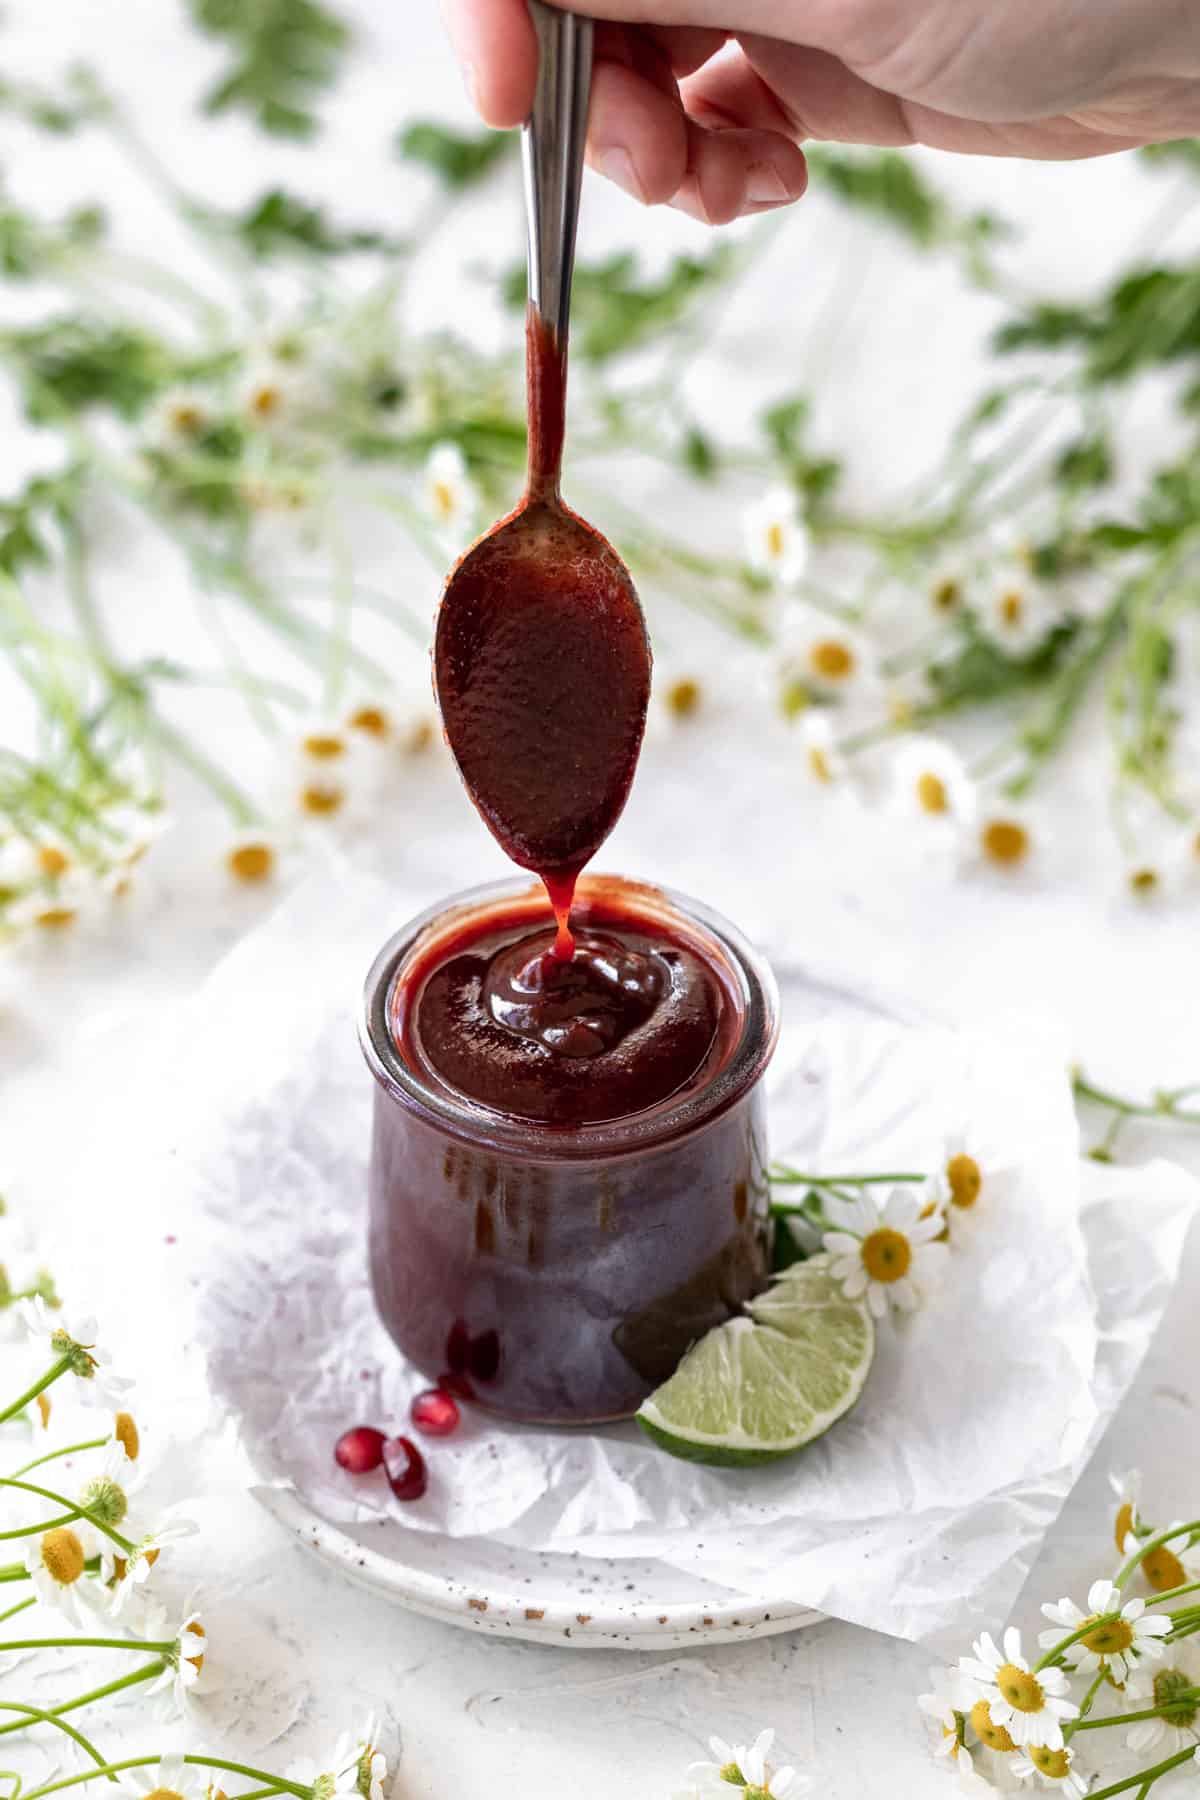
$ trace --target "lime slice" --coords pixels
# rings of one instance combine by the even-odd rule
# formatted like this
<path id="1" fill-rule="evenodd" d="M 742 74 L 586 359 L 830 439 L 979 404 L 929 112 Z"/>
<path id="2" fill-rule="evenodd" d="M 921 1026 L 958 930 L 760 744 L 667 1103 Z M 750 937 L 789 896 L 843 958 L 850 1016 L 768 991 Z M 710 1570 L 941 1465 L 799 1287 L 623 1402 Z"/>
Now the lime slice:
<path id="1" fill-rule="evenodd" d="M 674 1374 L 647 1399 L 637 1414 L 638 1423 L 651 1439 L 675 1456 L 722 1466 L 739 1466 L 768 1462 L 792 1453 L 820 1436 L 856 1402 L 867 1379 L 875 1348 L 874 1324 L 864 1300 L 848 1300 L 831 1274 L 829 1257 L 822 1255 L 788 1267 L 741 1315 L 710 1331 L 687 1352 Z"/>

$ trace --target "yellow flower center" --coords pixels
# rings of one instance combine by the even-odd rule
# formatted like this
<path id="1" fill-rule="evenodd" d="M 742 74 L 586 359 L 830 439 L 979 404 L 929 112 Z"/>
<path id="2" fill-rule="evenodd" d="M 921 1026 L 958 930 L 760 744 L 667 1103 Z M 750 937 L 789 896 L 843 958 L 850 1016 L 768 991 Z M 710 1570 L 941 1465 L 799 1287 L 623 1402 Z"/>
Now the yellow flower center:
<path id="1" fill-rule="evenodd" d="M 985 855 L 992 862 L 1002 866 L 1012 866 L 1024 860 L 1030 848 L 1030 839 L 1027 829 L 1015 820 L 999 818 L 990 821 L 984 826 L 981 836 L 981 845 Z"/>
<path id="2" fill-rule="evenodd" d="M 813 745 L 808 748 L 807 759 L 810 772 L 816 780 L 825 785 L 833 784 L 833 775 L 827 752 L 819 746 Z"/>
<path id="3" fill-rule="evenodd" d="M 669 686 L 665 697 L 667 706 L 672 715 L 678 718 L 686 718 L 692 716 L 699 708 L 702 696 L 700 684 L 695 678 L 685 677 L 675 681 Z"/>
<path id="4" fill-rule="evenodd" d="M 1007 1729 L 994 1723 L 992 1719 L 987 1701 L 981 1699 L 972 1706 L 969 1716 L 972 1727 L 980 1741 L 987 1747 L 997 1752 L 1006 1753 L 1015 1750 L 1015 1743 Z"/>
<path id="5" fill-rule="evenodd" d="M 1133 1627 L 1123 1618 L 1103 1619 L 1080 1640 L 1086 1649 L 1102 1657 L 1106 1657 L 1124 1653 L 1132 1646 L 1134 1639 Z"/>
<path id="6" fill-rule="evenodd" d="M 911 1265 L 912 1251 L 909 1241 L 903 1234 L 891 1228 L 881 1227 L 872 1232 L 864 1239 L 861 1250 L 862 1262 L 872 1280 L 882 1283 L 892 1283 L 904 1277 Z"/>
<path id="7" fill-rule="evenodd" d="M 54 931 L 64 929 L 76 921 L 78 914 L 77 908 L 66 906 L 51 906 L 41 910 L 34 915 L 34 923 L 41 928 Z"/>
<path id="8" fill-rule="evenodd" d="M 389 734 L 390 722 L 387 713 L 381 708 L 371 705 L 364 705 L 356 710 L 348 721 L 351 728 L 378 739 L 383 739 Z"/>
<path id="9" fill-rule="evenodd" d="M 452 486 L 444 480 L 435 480 L 431 487 L 431 497 L 434 511 L 441 520 L 446 521 L 453 517 L 456 507 L 455 495 Z"/>
<path id="10" fill-rule="evenodd" d="M 916 796 L 921 809 L 931 815 L 945 814 L 949 808 L 949 798 L 946 786 L 942 779 L 932 772 L 925 771 L 919 775 L 916 784 Z"/>
<path id="11" fill-rule="evenodd" d="M 953 1203 L 963 1209 L 970 1209 L 976 1204 L 982 1189 L 983 1180 L 980 1168 L 975 1159 L 964 1153 L 958 1153 L 947 1162 L 945 1173 Z"/>
<path id="12" fill-rule="evenodd" d="M 183 1800 L 182 1796 L 175 1790 L 164 1787 L 159 1787 L 152 1790 L 146 1800 Z"/>
<path id="13" fill-rule="evenodd" d="M 1181 1731 L 1192 1731 L 1200 1714 L 1200 1703 L 1192 1697 L 1197 1684 L 1185 1671 L 1171 1667 L 1158 1671 L 1153 1680 L 1153 1700 L 1156 1707 L 1173 1707 L 1168 1721 Z"/>
<path id="14" fill-rule="evenodd" d="M 933 588 L 931 596 L 933 605 L 938 612 L 948 613 L 953 611 L 958 607 L 962 593 L 960 582 L 953 579 L 947 579 L 940 582 Z"/>
<path id="15" fill-rule="evenodd" d="M 1127 1501 L 1121 1504 L 1117 1512 L 1114 1525 L 1114 1539 L 1118 1552 L 1123 1553 L 1126 1538 L 1133 1531 L 1135 1523 L 1135 1509 L 1133 1504 Z"/>
<path id="16" fill-rule="evenodd" d="M 1052 1749 L 1045 1746 L 1032 1746 L 1029 1750 L 1030 1759 L 1042 1775 L 1050 1779 L 1064 1779 L 1070 1771 L 1070 1757 L 1066 1748 Z"/>
<path id="17" fill-rule="evenodd" d="M 769 558 L 773 560 L 779 560 L 784 553 L 786 538 L 783 524 L 778 521 L 774 521 L 768 525 L 766 532 L 766 546 Z"/>
<path id="18" fill-rule="evenodd" d="M 276 384 L 264 383 L 255 389 L 251 396 L 250 407 L 253 414 L 260 418 L 269 418 L 279 411 L 282 403 L 282 391 Z"/>
<path id="19" fill-rule="evenodd" d="M 1028 1714 L 1037 1713 L 1043 1709 L 1045 1699 L 1044 1690 L 1034 1674 L 1011 1663 L 1006 1663 L 999 1670 L 996 1677 L 997 1687 L 1002 1698 L 1017 1711 Z"/>
<path id="20" fill-rule="evenodd" d="M 168 419 L 169 425 L 174 432 L 186 436 L 196 436 L 204 424 L 204 416 L 199 406 L 189 402 L 180 402 L 171 407 Z"/>
<path id="21" fill-rule="evenodd" d="M 1149 866 L 1143 866 L 1131 870 L 1129 876 L 1129 886 L 1134 893 L 1144 895 L 1152 892 L 1158 887 L 1159 879 L 1157 871 Z"/>
<path id="22" fill-rule="evenodd" d="M 37 858 L 40 869 L 46 875 L 52 878 L 57 878 L 64 874 L 70 866 L 69 858 L 61 849 L 53 845 L 42 845 L 38 851 Z"/>
<path id="23" fill-rule="evenodd" d="M 345 753 L 346 747 L 344 740 L 337 734 L 317 731 L 305 736 L 303 746 L 305 753 L 316 760 L 324 761 L 337 759 Z"/>
<path id="24" fill-rule="evenodd" d="M 48 1426 L 51 1414 L 51 1402 L 48 1396 L 40 1393 L 36 1398 L 36 1402 L 41 1424 L 44 1429 Z"/>
<path id="25" fill-rule="evenodd" d="M 53 1580 L 60 1585 L 69 1586 L 79 1579 L 84 1570 L 86 1560 L 83 1545 L 74 1531 L 63 1526 L 46 1533 L 41 1542 L 41 1559 L 44 1567 Z"/>
<path id="26" fill-rule="evenodd" d="M 1001 597 L 999 608 L 1001 620 L 1006 626 L 1017 627 L 1023 619 L 1025 607 L 1024 596 L 1017 590 L 1010 590 Z"/>
<path id="27" fill-rule="evenodd" d="M 227 863 L 230 871 L 236 879 L 250 884 L 266 881 L 273 872 L 275 864 L 275 854 L 270 845 L 262 842 L 249 842 L 239 846 L 229 853 Z"/>
<path id="28" fill-rule="evenodd" d="M 136 1461 L 139 1455 L 140 1439 L 136 1423 L 132 1415 L 124 1410 L 115 1414 L 114 1425 L 114 1437 L 122 1445 L 129 1460 Z"/>
<path id="29" fill-rule="evenodd" d="M 197 1619 L 191 1619 L 185 1627 L 185 1631 L 201 1638 L 205 1638 L 206 1634 L 203 1627 Z M 205 1659 L 204 1652 L 184 1658 L 199 1674 L 203 1667 Z"/>
<path id="30" fill-rule="evenodd" d="M 342 807 L 344 796 L 340 788 L 309 785 L 302 790 L 300 798 L 302 809 L 311 815 L 324 816 L 336 813 Z"/>
<path id="31" fill-rule="evenodd" d="M 435 738 L 434 727 L 429 719 L 421 719 L 412 725 L 406 734 L 403 743 L 404 750 L 409 754 L 419 754 L 425 752 L 433 745 Z"/>
<path id="32" fill-rule="evenodd" d="M 1186 1580 L 1186 1573 L 1178 1556 L 1165 1546 L 1160 1546 L 1145 1557 L 1141 1565 L 1147 1582 L 1158 1592 L 1165 1592 L 1183 1584 Z"/>
<path id="33" fill-rule="evenodd" d="M 840 681 L 849 677 L 854 671 L 856 664 L 854 652 L 846 642 L 835 639 L 825 639 L 813 644 L 810 653 L 810 662 L 814 673 L 827 680 Z"/>

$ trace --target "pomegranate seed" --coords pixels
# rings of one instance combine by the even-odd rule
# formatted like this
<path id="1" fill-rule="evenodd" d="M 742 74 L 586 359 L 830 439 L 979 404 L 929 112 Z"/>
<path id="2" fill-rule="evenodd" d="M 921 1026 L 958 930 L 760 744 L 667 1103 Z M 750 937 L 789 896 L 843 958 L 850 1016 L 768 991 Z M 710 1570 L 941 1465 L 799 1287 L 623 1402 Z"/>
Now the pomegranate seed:
<path id="1" fill-rule="evenodd" d="M 418 1500 L 427 1489 L 427 1470 L 422 1454 L 410 1439 L 400 1436 L 386 1441 L 383 1446 L 382 1457 L 388 1483 L 397 1500 L 405 1502 Z"/>
<path id="2" fill-rule="evenodd" d="M 470 1339 L 469 1354 L 469 1371 L 478 1379 L 485 1382 L 494 1379 L 498 1372 L 500 1361 L 500 1340 L 496 1329 L 491 1329 Z"/>
<path id="3" fill-rule="evenodd" d="M 335 1458 L 339 1466 L 355 1474 L 365 1474 L 379 1467 L 384 1455 L 385 1438 L 383 1433 L 369 1426 L 360 1426 L 350 1429 L 340 1437 L 335 1447 Z"/>
<path id="4" fill-rule="evenodd" d="M 466 1369 L 470 1352 L 470 1336 L 468 1326 L 464 1320 L 458 1319 L 453 1324 L 448 1334 L 445 1349 L 446 1362 L 451 1371 L 460 1372 Z"/>
<path id="5" fill-rule="evenodd" d="M 414 1425 L 428 1435 L 437 1437 L 448 1436 L 456 1430 L 460 1422 L 460 1412 L 455 1400 L 450 1393 L 440 1388 L 434 1388 L 419 1393 L 412 1402 L 410 1411 Z"/>

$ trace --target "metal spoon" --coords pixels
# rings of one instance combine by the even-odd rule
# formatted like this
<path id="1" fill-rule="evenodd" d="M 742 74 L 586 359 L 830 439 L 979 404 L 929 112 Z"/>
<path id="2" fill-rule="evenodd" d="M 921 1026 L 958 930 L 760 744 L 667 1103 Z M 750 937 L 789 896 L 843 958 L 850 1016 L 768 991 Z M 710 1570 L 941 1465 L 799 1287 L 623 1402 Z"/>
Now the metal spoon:
<path id="1" fill-rule="evenodd" d="M 592 59 L 593 22 L 530 0 L 541 56 L 535 102 L 523 136 L 528 243 L 527 380 L 529 423 L 527 486 L 518 507 L 474 545 L 451 572 L 439 606 L 434 652 L 435 681 L 447 738 L 472 801 L 510 858 L 543 877 L 558 919 L 557 954 L 570 955 L 569 911 L 576 878 L 612 829 L 628 796 L 644 729 L 650 684 L 650 655 L 643 613 L 629 571 L 603 536 L 564 505 L 559 490 L 564 430 L 568 324 Z"/>

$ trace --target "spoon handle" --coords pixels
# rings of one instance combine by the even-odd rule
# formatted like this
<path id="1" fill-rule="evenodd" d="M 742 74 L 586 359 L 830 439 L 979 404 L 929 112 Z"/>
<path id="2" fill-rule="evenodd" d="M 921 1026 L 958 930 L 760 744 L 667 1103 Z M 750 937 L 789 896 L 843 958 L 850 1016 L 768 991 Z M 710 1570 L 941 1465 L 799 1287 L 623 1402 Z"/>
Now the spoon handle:
<path id="1" fill-rule="evenodd" d="M 528 290 L 531 305 L 551 329 L 561 352 L 566 345 L 592 66 L 593 21 L 535 0 L 528 0 L 539 45 L 539 70 L 532 112 L 523 131 L 523 145 L 528 243 Z"/>

